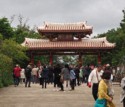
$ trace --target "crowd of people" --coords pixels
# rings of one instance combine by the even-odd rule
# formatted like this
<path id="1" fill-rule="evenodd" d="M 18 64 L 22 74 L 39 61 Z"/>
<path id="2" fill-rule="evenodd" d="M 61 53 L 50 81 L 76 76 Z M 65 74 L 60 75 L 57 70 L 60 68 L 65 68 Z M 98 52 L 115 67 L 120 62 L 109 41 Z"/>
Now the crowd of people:
<path id="1" fill-rule="evenodd" d="M 31 66 L 29 63 L 25 69 L 20 67 L 17 63 L 13 70 L 14 84 L 16 88 L 19 84 L 20 83 L 24 83 L 25 85 L 25 87 L 31 87 L 31 82 L 34 84 L 38 84 L 38 82 L 41 86 L 41 88 L 47 88 L 47 85 L 52 83 L 56 91 L 62 91 L 66 90 L 63 88 L 67 88 L 71 91 L 75 90 L 75 87 L 81 85 L 82 83 L 86 83 L 88 87 L 92 87 L 92 94 L 95 101 L 95 107 L 98 107 L 100 101 L 103 102 L 101 101 L 105 102 L 106 107 L 115 107 L 114 103 L 111 101 L 113 101 L 114 91 L 112 87 L 112 83 L 114 75 L 113 73 L 114 73 L 113 69 L 111 68 L 109 64 L 107 64 L 104 66 L 99 65 L 95 67 L 94 65 L 88 66 L 81 66 L 81 67 L 67 64 L 63 65 L 58 64 L 55 66 L 47 66 L 45 65 L 37 67 L 38 66 Z M 125 78 L 123 78 L 121 83 L 122 91 L 121 98 L 121 102 L 123 102 L 124 106 L 125 107 Z"/>
<path id="2" fill-rule="evenodd" d="M 59 64 L 57 64 L 57 65 L 53 67 L 51 66 L 47 66 L 45 65 L 37 67 L 38 66 L 32 66 L 29 64 L 25 69 L 20 67 L 18 64 L 14 67 L 13 73 L 14 81 L 15 88 L 16 87 L 20 84 L 18 83 L 25 83 L 25 87 L 31 87 L 31 81 L 34 85 L 35 84 L 39 83 L 42 87 L 43 88 L 47 88 L 47 84 L 54 84 L 54 87 L 58 89 L 59 87 L 60 89 L 60 91 L 64 91 L 64 88 L 63 83 L 66 82 L 66 86 L 67 88 L 71 87 L 71 90 L 74 90 L 74 88 L 76 85 L 80 85 L 80 81 L 79 76 L 80 71 L 77 66 L 75 67 L 71 65 L 70 66 L 67 64 L 63 66 Z"/>

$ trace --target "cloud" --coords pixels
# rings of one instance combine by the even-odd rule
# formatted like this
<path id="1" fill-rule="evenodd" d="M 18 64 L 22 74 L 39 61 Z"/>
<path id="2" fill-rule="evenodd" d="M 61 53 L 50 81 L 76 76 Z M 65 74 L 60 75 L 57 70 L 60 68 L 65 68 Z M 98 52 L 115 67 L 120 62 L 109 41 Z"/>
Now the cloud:
<path id="1" fill-rule="evenodd" d="M 94 29 L 93 34 L 96 35 L 99 33 L 101 33 L 105 32 L 110 29 L 114 28 L 119 27 L 119 24 L 123 17 L 122 10 L 125 8 L 124 3 L 125 5 L 125 0 L 119 0 L 121 1 L 115 0 L 1 0 L 0 3 L 0 7 L 1 7 L 0 11 L 0 15 L 1 17 L 5 16 L 5 17 L 9 18 L 13 15 L 16 15 L 16 18 L 20 13 L 24 18 L 24 20 L 28 18 L 29 19 L 28 23 L 32 28 L 35 24 L 37 26 L 41 26 L 42 25 L 44 21 L 53 22 L 63 22 L 67 23 L 72 22 L 87 21 L 88 25 L 92 25 Z M 13 24 L 14 26 L 18 24 L 17 18 L 14 23 Z"/>

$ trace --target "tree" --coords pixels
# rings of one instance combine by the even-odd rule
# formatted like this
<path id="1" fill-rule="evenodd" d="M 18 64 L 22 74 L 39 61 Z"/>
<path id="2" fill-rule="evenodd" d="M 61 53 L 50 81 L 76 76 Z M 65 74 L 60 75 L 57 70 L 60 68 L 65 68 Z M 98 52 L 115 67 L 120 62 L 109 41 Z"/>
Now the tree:
<path id="1" fill-rule="evenodd" d="M 121 28 L 125 34 L 125 10 L 122 10 L 123 14 L 123 18 L 120 24 Z"/>
<path id="2" fill-rule="evenodd" d="M 25 53 L 26 49 L 27 48 L 22 47 L 22 46 L 11 39 L 7 39 L 9 40 L 4 40 L 1 48 L 1 52 L 5 55 L 6 55 L 11 58 L 12 58 L 14 64 L 19 63 L 20 64 L 25 62 L 22 61 L 27 60 L 28 60 L 28 58 Z"/>
<path id="3" fill-rule="evenodd" d="M 95 55 L 85 55 L 83 58 L 83 64 L 86 65 L 91 65 L 92 64 L 97 65 L 98 61 L 97 63 L 97 56 Z"/>
<path id="4" fill-rule="evenodd" d="M 0 49 L 1 49 L 3 38 L 2 34 L 0 34 Z"/>
<path id="5" fill-rule="evenodd" d="M 8 85 L 12 84 L 13 79 L 12 76 L 12 71 L 13 63 L 12 59 L 5 55 L 0 53 L 0 60 L 1 58 L 0 63 L 0 88 L 4 86 L 8 86 Z"/>
<path id="6" fill-rule="evenodd" d="M 17 43 L 21 44 L 25 39 L 25 37 L 30 38 L 37 38 L 37 39 L 42 37 L 37 33 L 36 33 L 34 29 L 29 30 L 31 29 L 30 28 L 24 24 L 23 26 L 19 25 L 19 27 L 18 25 L 16 29 L 15 27 L 15 34 L 14 39 Z"/>
<path id="7" fill-rule="evenodd" d="M 13 37 L 14 34 L 13 29 L 10 24 L 7 18 L 1 18 L 0 21 L 0 32 L 3 36 L 3 39 L 8 39 L 12 37 Z"/>
<path id="8" fill-rule="evenodd" d="M 25 37 L 30 38 L 37 38 L 37 39 L 42 37 L 35 31 L 36 29 L 37 28 L 30 29 L 29 25 L 27 24 L 28 20 L 27 18 L 25 21 L 23 21 L 24 19 L 20 14 L 18 18 L 19 23 L 15 29 L 14 30 L 15 36 L 14 34 L 14 39 L 17 43 L 21 44 L 25 39 Z"/>

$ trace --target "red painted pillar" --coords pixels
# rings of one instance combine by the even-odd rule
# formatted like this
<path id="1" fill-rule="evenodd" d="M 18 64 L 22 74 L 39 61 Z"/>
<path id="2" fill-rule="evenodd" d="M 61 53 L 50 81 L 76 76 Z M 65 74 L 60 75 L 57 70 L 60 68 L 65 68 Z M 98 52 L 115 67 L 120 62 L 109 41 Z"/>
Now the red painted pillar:
<path id="1" fill-rule="evenodd" d="M 50 54 L 49 64 L 52 65 L 53 63 L 53 56 L 54 55 Z"/>
<path id="2" fill-rule="evenodd" d="M 35 55 L 31 54 L 30 62 L 33 66 L 34 64 L 34 56 Z"/>
<path id="3" fill-rule="evenodd" d="M 102 54 L 98 53 L 98 64 L 101 64 L 101 55 Z"/>
<path id="4" fill-rule="evenodd" d="M 83 55 L 79 54 L 79 60 L 78 58 L 79 67 L 83 66 L 82 65 L 82 56 Z"/>

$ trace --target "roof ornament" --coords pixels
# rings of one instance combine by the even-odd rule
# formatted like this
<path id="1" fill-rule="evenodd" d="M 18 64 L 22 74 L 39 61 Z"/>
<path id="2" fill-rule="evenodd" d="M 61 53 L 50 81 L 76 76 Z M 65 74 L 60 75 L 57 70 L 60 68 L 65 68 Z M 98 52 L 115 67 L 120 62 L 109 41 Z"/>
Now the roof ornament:
<path id="1" fill-rule="evenodd" d="M 28 44 L 27 40 L 25 43 L 26 47 Z"/>
<path id="2" fill-rule="evenodd" d="M 48 22 L 47 24 L 44 20 L 45 30 L 48 26 Z"/>
<path id="3" fill-rule="evenodd" d="M 105 43 L 103 40 L 102 43 Z"/>

